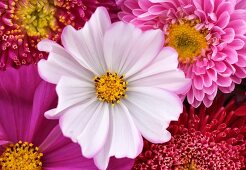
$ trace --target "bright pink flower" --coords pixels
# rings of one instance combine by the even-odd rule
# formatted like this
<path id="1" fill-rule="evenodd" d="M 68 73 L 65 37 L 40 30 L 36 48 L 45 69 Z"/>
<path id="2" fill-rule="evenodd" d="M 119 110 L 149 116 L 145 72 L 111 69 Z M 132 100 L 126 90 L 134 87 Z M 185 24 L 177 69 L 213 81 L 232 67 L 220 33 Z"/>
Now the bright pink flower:
<path id="1" fill-rule="evenodd" d="M 4 70 L 7 66 L 18 67 L 21 65 L 36 63 L 42 58 L 46 58 L 47 54 L 38 51 L 36 48 L 37 43 L 44 38 L 49 38 L 60 43 L 60 38 L 61 32 L 66 25 L 73 25 L 77 29 L 81 28 L 98 6 L 105 6 L 109 11 L 113 19 L 116 20 L 118 9 L 115 4 L 114 0 L 36 0 L 0 0 L 0 51 L 1 49 L 0 58 L 0 70 Z"/>
<path id="2" fill-rule="evenodd" d="M 246 39 L 245 35 L 246 31 L 246 9 L 244 0 L 214 0 L 137 0 L 125 0 L 122 5 L 123 12 L 119 12 L 119 17 L 126 22 L 130 22 L 143 29 L 160 29 L 164 31 L 166 40 L 165 44 L 173 47 L 179 52 L 179 66 L 185 73 L 187 77 L 192 79 L 192 87 L 187 94 L 187 98 L 189 103 L 196 107 L 203 102 L 206 107 L 210 106 L 217 93 L 218 89 L 225 93 L 233 91 L 235 84 L 239 84 L 242 78 L 246 78 L 246 48 L 245 43 Z"/>
<path id="3" fill-rule="evenodd" d="M 54 86 L 44 82 L 39 77 L 35 66 L 24 66 L 18 70 L 11 68 L 4 72 L 0 72 L 0 109 L 0 169 L 17 169 L 17 165 L 19 169 L 26 170 L 40 169 L 47 170 L 66 170 L 85 169 L 96 170 L 93 160 L 82 157 L 79 145 L 75 144 L 67 138 L 65 138 L 62 134 L 57 121 L 53 120 L 48 120 L 44 118 L 43 113 L 49 109 L 55 107 L 57 100 Z M 132 165 L 132 161 L 128 159 L 124 159 L 118 160 L 112 159 L 108 167 L 112 170 L 121 168 L 124 169 L 129 169 Z M 40 168 L 35 168 L 36 166 Z"/>
<path id="4" fill-rule="evenodd" d="M 203 106 L 198 109 L 194 109 L 193 107 L 189 107 L 182 113 L 178 122 L 171 123 L 170 130 L 172 134 L 172 138 L 168 143 L 162 144 L 152 144 L 146 141 L 143 152 L 136 158 L 135 164 L 133 170 L 146 169 L 171 169 L 180 170 L 189 169 L 193 170 L 197 169 L 201 170 L 218 169 L 239 170 L 245 168 L 245 156 L 246 151 L 245 146 L 246 142 L 245 138 L 246 126 L 246 99 L 244 95 L 244 101 L 236 101 L 236 98 L 223 100 L 223 98 L 218 98 L 212 106 L 208 110 Z"/>

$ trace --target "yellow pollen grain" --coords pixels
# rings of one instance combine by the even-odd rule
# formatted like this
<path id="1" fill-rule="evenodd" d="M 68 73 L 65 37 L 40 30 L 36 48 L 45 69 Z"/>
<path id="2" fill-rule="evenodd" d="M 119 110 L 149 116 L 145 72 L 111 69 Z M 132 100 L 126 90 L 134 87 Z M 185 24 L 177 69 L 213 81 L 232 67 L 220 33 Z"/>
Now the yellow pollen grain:
<path id="1" fill-rule="evenodd" d="M 57 27 L 55 16 L 55 10 L 54 5 L 50 4 L 48 0 L 38 0 L 40 1 L 34 0 L 28 0 L 24 1 L 19 1 L 18 4 L 18 8 L 16 12 L 15 17 L 16 18 L 19 25 L 24 29 L 28 36 L 36 36 L 44 38 L 47 37 L 50 31 L 56 31 Z"/>
<path id="2" fill-rule="evenodd" d="M 39 148 L 34 146 L 32 143 L 25 142 L 19 141 L 18 143 L 14 144 L 10 144 L 5 150 L 0 157 L 0 166 L 2 170 L 40 170 L 42 169 L 42 165 L 41 158 L 43 155 L 43 154 L 39 152 Z"/>
<path id="3" fill-rule="evenodd" d="M 179 60 L 183 63 L 188 63 L 193 62 L 196 58 L 202 54 L 203 50 L 207 50 L 208 44 L 205 37 L 205 33 L 199 31 L 193 26 L 196 24 L 189 22 L 184 22 L 182 23 L 178 23 L 171 25 L 169 29 L 169 33 L 167 36 L 168 45 L 176 49 L 179 55 Z"/>
<path id="4" fill-rule="evenodd" d="M 96 93 L 98 100 L 112 104 L 114 106 L 115 103 L 119 103 L 121 98 L 124 97 L 126 97 L 127 85 L 128 84 L 124 79 L 124 75 L 120 76 L 116 73 L 112 73 L 108 72 L 107 73 L 99 77 L 95 77 L 94 79 L 96 91 Z"/>

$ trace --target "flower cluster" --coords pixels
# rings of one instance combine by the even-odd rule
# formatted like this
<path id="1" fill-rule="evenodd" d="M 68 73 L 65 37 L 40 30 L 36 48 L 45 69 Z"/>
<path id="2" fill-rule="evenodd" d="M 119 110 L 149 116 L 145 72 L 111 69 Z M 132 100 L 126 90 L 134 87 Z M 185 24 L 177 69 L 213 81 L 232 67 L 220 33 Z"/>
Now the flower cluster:
<path id="1" fill-rule="evenodd" d="M 185 169 L 200 170 L 220 169 L 241 170 L 246 168 L 246 80 L 246 0 L 38 0 L 1 0 L 0 5 L 0 161 L 0 170 L 73 170 L 80 169 L 97 170 L 127 170 L 170 169 L 181 170 Z"/>

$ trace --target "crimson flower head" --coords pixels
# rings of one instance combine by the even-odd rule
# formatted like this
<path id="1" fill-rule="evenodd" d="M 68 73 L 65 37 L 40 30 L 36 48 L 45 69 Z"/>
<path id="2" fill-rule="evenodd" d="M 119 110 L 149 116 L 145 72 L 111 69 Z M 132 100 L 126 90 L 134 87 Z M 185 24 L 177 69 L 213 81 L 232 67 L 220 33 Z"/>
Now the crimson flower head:
<path id="1" fill-rule="evenodd" d="M 20 65 L 24 65 L 34 63 L 36 64 L 41 58 L 47 58 L 46 54 L 37 50 L 36 46 L 39 41 L 45 38 L 49 38 L 59 43 L 61 32 L 66 25 L 71 25 L 77 29 L 81 28 L 98 6 L 105 6 L 109 11 L 113 20 L 116 20 L 117 8 L 113 0 L 48 0 L 2 0 L 0 3 L 0 51 L 0 70 L 5 70 L 7 66 L 15 67 L 19 67 Z"/>
<path id="2" fill-rule="evenodd" d="M 169 169 L 182 170 L 186 169 L 193 170 L 197 169 L 202 170 L 218 169 L 239 170 L 245 168 L 245 143 L 246 145 L 245 136 L 246 128 L 245 124 L 246 120 L 246 99 L 244 95 L 244 99 L 240 97 L 240 102 L 234 96 L 223 100 L 223 97 L 219 97 L 211 107 L 207 109 L 203 106 L 197 109 L 191 106 L 186 108 L 184 112 L 181 115 L 178 122 L 172 122 L 170 126 L 170 130 L 172 134 L 172 138 L 168 143 L 162 144 L 153 144 L 146 141 L 143 152 L 137 157 L 133 168 L 134 170 L 145 169 Z"/>

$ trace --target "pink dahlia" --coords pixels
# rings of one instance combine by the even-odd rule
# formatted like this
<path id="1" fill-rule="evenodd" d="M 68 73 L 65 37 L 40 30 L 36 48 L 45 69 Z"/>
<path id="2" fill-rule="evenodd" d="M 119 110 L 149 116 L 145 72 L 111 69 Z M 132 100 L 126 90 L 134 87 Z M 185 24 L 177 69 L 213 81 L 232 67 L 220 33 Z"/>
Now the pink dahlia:
<path id="1" fill-rule="evenodd" d="M 1 93 L 0 103 L 0 169 L 5 170 L 64 170 L 87 169 L 94 170 L 98 169 L 94 165 L 93 160 L 82 157 L 79 145 L 75 144 L 67 138 L 65 138 L 62 134 L 57 121 L 45 119 L 43 115 L 45 111 L 54 107 L 57 103 L 57 99 L 54 86 L 44 82 L 39 78 L 36 67 L 32 66 L 25 67 L 19 69 L 18 71 L 12 68 L 9 69 L 5 72 L 0 72 L 0 95 Z M 109 169 L 113 170 L 118 169 L 129 169 L 132 165 L 131 161 L 127 159 L 115 160 L 113 158 L 109 165 Z"/>
<path id="2" fill-rule="evenodd" d="M 169 128 L 172 134 L 172 138 L 168 143 L 162 144 L 152 144 L 146 141 L 144 147 L 143 151 L 136 159 L 133 169 L 136 170 L 159 169 L 169 169 L 182 170 L 186 169 L 193 170 L 197 169 L 202 170 L 220 169 L 235 170 L 245 169 L 246 140 L 245 136 L 246 130 L 246 98 L 244 95 L 244 99 L 240 101 L 236 101 L 236 97 L 225 100 L 220 97 L 208 110 L 203 106 L 198 109 L 189 106 L 181 115 L 179 121 L 171 124 Z"/>
<path id="3" fill-rule="evenodd" d="M 235 84 L 239 84 L 242 79 L 246 77 L 246 48 L 245 43 L 246 39 L 245 35 L 246 31 L 246 9 L 244 0 L 177 0 L 126 0 L 121 5 L 122 11 L 118 15 L 123 21 L 132 23 L 144 30 L 151 29 L 160 29 L 164 31 L 166 40 L 164 44 L 174 47 L 179 54 L 179 66 L 185 73 L 187 77 L 192 79 L 192 85 L 187 94 L 187 98 L 189 103 L 197 107 L 203 102 L 207 108 L 211 105 L 217 93 L 218 89 L 225 93 L 233 91 Z"/>
<path id="4" fill-rule="evenodd" d="M 0 3 L 0 50 L 1 50 L 0 57 L 0 70 L 4 70 L 7 66 L 16 67 L 22 65 L 36 63 L 42 58 L 47 58 L 46 54 L 38 51 L 36 46 L 39 41 L 45 38 L 49 38 L 59 43 L 61 32 L 66 25 L 73 25 L 77 29 L 81 28 L 98 6 L 105 6 L 109 11 L 113 19 L 116 20 L 117 18 L 116 14 L 118 10 L 113 0 L 42 0 L 1 0 Z"/>

